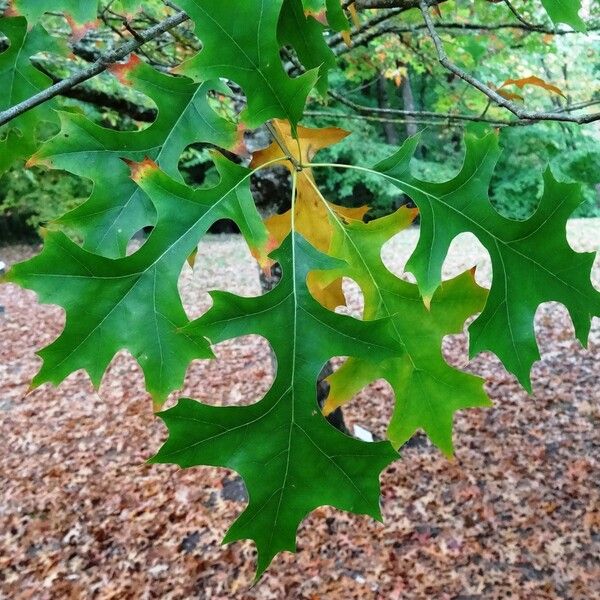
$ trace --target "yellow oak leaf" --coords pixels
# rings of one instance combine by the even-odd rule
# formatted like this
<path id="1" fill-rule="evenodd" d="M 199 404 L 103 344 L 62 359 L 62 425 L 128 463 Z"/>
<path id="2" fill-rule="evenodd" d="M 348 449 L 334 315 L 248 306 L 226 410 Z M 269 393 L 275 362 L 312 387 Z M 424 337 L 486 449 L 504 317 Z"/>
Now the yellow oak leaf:
<path id="1" fill-rule="evenodd" d="M 361 221 L 368 210 L 366 206 L 355 208 L 343 207 L 326 201 L 319 191 L 311 169 L 304 166 L 311 162 L 318 151 L 339 142 L 349 135 L 347 131 L 337 128 L 309 128 L 298 126 L 297 137 L 294 137 L 289 122 L 276 119 L 273 123 L 275 140 L 270 146 L 255 153 L 251 164 L 251 168 L 257 168 L 265 164 L 281 159 L 278 163 L 290 170 L 297 170 L 297 193 L 295 201 L 295 229 L 316 248 L 326 253 L 331 245 L 333 230 L 330 220 L 330 210 L 346 221 Z M 319 302 L 328 308 L 333 308 L 346 303 L 342 290 L 341 277 L 333 281 L 322 282 L 317 276 L 311 276 L 308 282 L 310 291 Z M 270 234 L 269 251 L 279 246 L 290 232 L 292 224 L 291 210 L 281 215 L 274 215 L 266 219 L 265 224 Z"/>
<path id="2" fill-rule="evenodd" d="M 312 272 L 308 274 L 307 282 L 308 288 L 312 295 L 316 299 L 326 308 L 333 310 L 339 306 L 345 306 L 346 300 L 342 286 L 342 278 L 338 277 L 329 282 L 322 276 L 322 272 Z"/>
<path id="3" fill-rule="evenodd" d="M 303 166 L 297 173 L 297 196 L 295 202 L 295 229 L 314 246 L 323 252 L 327 252 L 330 246 L 333 232 L 328 212 L 333 211 L 345 220 L 362 220 L 369 207 L 347 208 L 325 201 L 319 191 L 311 169 Z M 267 163 L 280 160 L 280 164 L 291 171 L 296 168 L 288 156 L 291 156 L 297 165 L 306 165 L 311 162 L 318 151 L 339 142 L 349 135 L 347 131 L 337 128 L 317 128 L 297 127 L 297 139 L 293 136 L 289 122 L 276 120 L 273 124 L 277 139 L 268 147 L 255 153 L 250 168 L 257 168 Z M 291 210 L 284 214 L 272 216 L 265 221 L 272 238 L 271 245 L 278 247 L 291 230 Z"/>

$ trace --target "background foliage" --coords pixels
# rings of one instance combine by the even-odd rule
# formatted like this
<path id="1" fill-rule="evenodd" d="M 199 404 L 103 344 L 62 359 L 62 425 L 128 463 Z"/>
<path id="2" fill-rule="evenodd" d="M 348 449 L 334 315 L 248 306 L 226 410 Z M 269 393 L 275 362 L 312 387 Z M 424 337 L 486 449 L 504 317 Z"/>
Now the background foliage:
<path id="1" fill-rule="evenodd" d="M 498 111 L 486 108 L 485 98 L 462 81 L 449 77 L 434 57 L 432 45 L 421 26 L 419 11 L 408 11 L 391 22 L 406 33 L 382 35 L 345 53 L 329 77 L 333 99 L 314 92 L 305 124 L 323 126 L 332 120 L 317 115 L 325 113 L 338 115 L 338 125 L 354 132 L 351 137 L 320 155 L 323 160 L 356 163 L 382 158 L 417 129 L 425 129 L 415 168 L 424 179 L 442 181 L 459 170 L 463 149 L 460 142 L 464 128 L 482 130 L 490 126 L 483 124 L 391 116 L 388 123 L 352 109 L 346 101 L 373 108 L 499 115 Z M 599 3 L 589 3 L 588 35 L 549 35 L 493 26 L 514 22 L 503 4 L 478 2 L 476 12 L 471 1 L 461 0 L 446 3 L 441 9 L 445 20 L 456 23 L 481 22 L 493 30 L 445 31 L 453 43 L 446 45 L 451 58 L 483 80 L 498 85 L 507 79 L 536 74 L 561 88 L 566 98 L 532 87 L 519 91 L 526 105 L 553 107 L 590 99 L 600 100 L 598 44 L 600 35 L 593 28 L 600 19 Z M 501 145 L 511 148 L 503 154 L 490 189 L 491 200 L 503 215 L 521 220 L 532 213 L 541 187 L 540 173 L 549 162 L 557 178 L 583 183 L 585 202 L 574 215 L 582 217 L 600 216 L 600 134 L 594 126 L 583 128 L 566 124 L 542 123 L 530 127 L 501 127 Z M 0 228 L 3 240 L 35 236 L 38 227 L 78 205 L 89 193 L 89 183 L 48 171 L 23 169 L 22 164 L 0 177 Z M 147 126 L 154 117 L 155 105 L 149 98 L 122 84 L 111 74 L 104 74 L 83 85 L 81 98 L 61 98 L 58 102 L 63 109 L 82 112 L 100 124 L 120 130 L 129 130 Z M 319 182 L 327 195 L 348 206 L 371 205 L 370 219 L 385 215 L 406 202 L 406 198 L 376 177 L 347 171 L 330 171 L 319 174 Z M 35 63 L 53 79 L 64 78 L 106 49 L 114 47 L 126 33 L 118 16 L 122 7 L 111 2 L 109 10 L 104 10 L 99 25 L 74 43 L 77 61 L 55 54 L 38 54 Z M 180 28 L 174 43 L 149 45 L 145 57 L 165 69 L 191 54 L 198 45 L 189 26 Z M 180 164 L 185 180 L 198 185 L 215 178 L 211 159 L 201 145 L 188 149 Z M 539 1 L 527 1 L 518 8 L 528 22 L 552 26 Z M 141 29 L 160 17 L 163 5 L 159 0 L 144 2 L 144 12 L 131 23 Z M 51 33 L 68 37 L 72 30 L 60 16 L 46 15 L 41 21 Z M 261 207 L 267 214 L 281 210 L 281 199 L 272 193 L 261 199 Z M 228 100 L 219 104 L 225 113 L 236 110 Z"/>

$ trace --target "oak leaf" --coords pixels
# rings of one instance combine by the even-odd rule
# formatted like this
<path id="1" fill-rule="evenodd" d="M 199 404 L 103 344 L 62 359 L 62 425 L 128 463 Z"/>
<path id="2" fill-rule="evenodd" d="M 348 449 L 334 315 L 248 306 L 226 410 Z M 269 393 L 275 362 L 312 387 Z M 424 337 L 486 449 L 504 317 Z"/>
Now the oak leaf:
<path id="1" fill-rule="evenodd" d="M 333 230 L 327 213 L 332 210 L 344 218 L 361 220 L 368 210 L 368 207 L 348 208 L 325 202 L 318 189 L 310 165 L 318 151 L 340 142 L 350 134 L 346 131 L 336 127 L 319 129 L 298 127 L 297 138 L 293 135 L 290 124 L 284 121 L 274 120 L 273 125 L 279 141 L 273 141 L 269 147 L 254 154 L 251 166 L 256 168 L 268 163 L 279 164 L 292 172 L 297 168 L 291 160 L 302 167 L 297 176 L 297 197 L 295 201 L 295 227 L 312 245 L 326 253 L 329 249 Z M 266 221 L 267 227 L 273 238 L 275 245 L 279 245 L 291 230 L 291 210 L 284 214 L 271 217 Z"/>
<path id="2" fill-rule="evenodd" d="M 62 128 L 59 134 L 45 143 L 29 162 L 30 165 L 41 164 L 53 169 L 62 169 L 93 180 L 94 187 L 90 198 L 80 206 L 58 219 L 55 224 L 66 226 L 83 238 L 85 249 L 110 258 L 122 257 L 132 236 L 144 227 L 154 225 L 157 219 L 154 206 L 143 190 L 131 180 L 129 170 L 122 159 L 139 161 L 148 156 L 173 178 L 183 181 L 177 166 L 183 150 L 192 143 L 210 143 L 223 148 L 232 148 L 237 142 L 238 136 L 235 124 L 223 118 L 214 111 L 209 102 L 209 94 L 214 91 L 223 92 L 228 88 L 220 81 L 209 81 L 199 85 L 184 77 L 177 78 L 161 73 L 133 56 L 127 63 L 113 66 L 112 71 L 119 80 L 152 99 L 158 108 L 158 116 L 152 124 L 140 131 L 115 131 L 98 125 L 81 114 L 60 112 Z"/>
<path id="3" fill-rule="evenodd" d="M 338 128 L 326 128 L 320 129 L 297 127 L 297 138 L 293 135 L 291 127 L 288 122 L 275 120 L 273 124 L 277 138 L 269 147 L 255 153 L 251 165 L 254 169 L 266 164 L 279 164 L 294 172 L 299 164 L 303 166 L 297 174 L 297 195 L 294 202 L 295 209 L 294 224 L 297 231 L 319 250 L 326 253 L 330 247 L 333 231 L 329 216 L 330 210 L 346 220 L 362 220 L 369 207 L 349 208 L 340 206 L 327 202 L 320 193 L 310 167 L 303 165 L 309 165 L 319 150 L 326 148 L 344 139 L 350 133 Z M 323 285 L 315 278 L 309 275 L 309 286 L 314 296 L 325 306 L 332 309 L 345 303 L 341 278 Z M 283 214 L 270 217 L 264 222 L 270 234 L 270 248 L 279 246 L 292 229 L 292 214 L 290 210 Z"/>
<path id="4" fill-rule="evenodd" d="M 277 359 L 276 378 L 269 392 L 258 403 L 243 407 L 214 407 L 189 399 L 182 399 L 175 407 L 160 414 L 169 429 L 169 437 L 152 462 L 177 464 L 183 467 L 210 465 L 235 469 L 243 478 L 249 493 L 249 505 L 225 536 L 225 543 L 241 539 L 254 539 L 258 550 L 257 577 L 263 572 L 278 552 L 295 551 L 297 526 L 311 511 L 325 504 L 380 519 L 378 473 L 398 456 L 388 442 L 366 443 L 343 434 L 325 420 L 317 406 L 316 381 L 323 364 L 330 358 L 339 355 L 385 359 L 391 356 L 393 344 L 386 321 L 365 322 L 328 311 L 313 299 L 306 285 L 309 271 L 336 268 L 342 263 L 320 253 L 294 231 L 273 255 L 282 267 L 282 279 L 274 290 L 260 297 L 244 298 L 223 292 L 212 292 L 213 306 L 207 314 L 184 329 L 184 333 L 192 339 L 209 339 L 214 343 L 249 334 L 263 335 L 270 343 Z"/>
<path id="5" fill-rule="evenodd" d="M 472 232 L 490 253 L 493 272 L 490 294 L 484 310 L 469 328 L 471 355 L 488 350 L 494 352 L 527 389 L 531 390 L 530 375 L 531 366 L 540 357 L 533 324 L 535 313 L 539 305 L 548 301 L 562 302 L 570 312 L 578 339 L 586 345 L 593 316 L 600 316 L 600 294 L 592 285 L 590 275 L 595 253 L 575 253 L 566 240 L 566 221 L 583 200 L 579 184 L 557 182 L 549 168 L 544 174 L 544 191 L 536 211 L 527 221 L 516 221 L 502 216 L 492 207 L 488 195 L 489 185 L 500 151 L 496 134 L 489 134 L 481 139 L 471 136 L 466 136 L 466 153 L 462 169 L 453 179 L 442 183 L 433 183 L 420 180 L 411 174 L 410 163 L 418 142 L 418 136 L 408 139 L 396 154 L 378 164 L 375 169 L 402 191 L 411 197 L 420 210 L 420 235 L 417 247 L 407 264 L 407 269 L 414 274 L 424 297 L 430 300 L 441 282 L 441 270 L 451 242 L 459 233 Z"/>
<path id="6" fill-rule="evenodd" d="M 34 25 L 29 31 L 26 19 L 22 17 L 0 17 L 0 33 L 7 37 L 10 47 L 0 54 L 0 88 L 2 92 L 0 99 L 0 111 L 6 110 L 40 92 L 52 84 L 52 80 L 33 65 L 30 58 L 41 52 L 47 52 L 64 55 L 66 51 L 66 45 L 49 35 L 41 25 Z M 56 105 L 55 101 L 50 101 L 14 119 L 6 125 L 0 128 L 0 175 L 17 163 L 26 161 L 40 146 L 36 131 L 40 122 L 59 123 L 54 109 Z"/>
<path id="7" fill-rule="evenodd" d="M 181 0 L 177 3 L 195 21 L 195 31 L 204 44 L 200 53 L 184 62 L 176 71 L 189 76 L 198 81 L 221 78 L 227 78 L 239 85 L 248 97 L 247 107 L 240 116 L 243 122 L 250 128 L 256 127 L 273 118 L 284 118 L 296 126 L 303 113 L 306 100 L 318 78 L 318 68 L 292 79 L 285 71 L 280 56 L 280 43 L 277 37 L 277 27 L 284 0 L 247 0 L 241 3 L 236 0 Z"/>
<path id="8" fill-rule="evenodd" d="M 84 368 L 97 388 L 100 384 L 103 374 L 117 352 L 125 348 L 136 358 L 145 375 L 147 388 L 157 403 L 163 402 L 167 395 L 182 384 L 187 367 L 192 359 L 213 357 L 206 339 L 191 339 L 182 329 L 189 323 L 178 292 L 178 280 L 183 266 L 211 225 L 223 218 L 233 219 L 252 245 L 263 245 L 267 234 L 253 202 L 249 187 L 250 171 L 215 153 L 214 160 L 221 178 L 214 188 L 194 190 L 160 172 L 150 159 L 132 166 L 133 177 L 154 205 L 158 216 L 156 226 L 145 244 L 131 256 L 112 260 L 86 251 L 60 232 L 48 231 L 41 254 L 12 268 L 5 279 L 35 290 L 42 302 L 61 305 L 66 311 L 66 325 L 58 339 L 40 352 L 43 364 L 33 383 L 36 387 L 47 382 L 57 385 L 73 372 Z"/>
<path id="9" fill-rule="evenodd" d="M 481 311 L 485 304 L 487 291 L 477 285 L 470 271 L 442 284 L 433 297 L 428 309 L 424 306 L 417 286 L 399 279 L 386 268 L 381 257 L 382 246 L 412 223 L 418 211 L 402 208 L 395 213 L 368 223 L 354 222 L 346 224 L 337 221 L 332 248 L 333 255 L 344 258 L 346 265 L 334 274 L 350 277 L 358 283 L 364 296 L 364 320 L 389 318 L 391 332 L 396 342 L 396 356 L 387 360 L 349 358 L 328 380 L 331 388 L 324 409 L 325 414 L 346 403 L 364 386 L 380 378 L 387 379 L 395 394 L 395 407 L 388 429 L 388 438 L 397 449 L 419 429 L 424 430 L 432 441 L 447 455 L 453 454 L 452 427 L 454 414 L 457 410 L 491 405 L 483 389 L 483 380 L 447 365 L 442 354 L 442 339 L 448 334 L 461 332 L 466 318 Z"/>
<path id="10" fill-rule="evenodd" d="M 503 82 L 501 86 L 498 88 L 498 92 L 503 95 L 507 92 L 502 89 L 513 84 L 522 90 L 526 86 L 534 86 L 542 88 L 552 93 L 566 97 L 560 88 L 536 76 L 530 75 L 532 76 L 514 79 L 509 79 Z M 522 100 L 522 97 L 518 96 L 516 97 Z"/>

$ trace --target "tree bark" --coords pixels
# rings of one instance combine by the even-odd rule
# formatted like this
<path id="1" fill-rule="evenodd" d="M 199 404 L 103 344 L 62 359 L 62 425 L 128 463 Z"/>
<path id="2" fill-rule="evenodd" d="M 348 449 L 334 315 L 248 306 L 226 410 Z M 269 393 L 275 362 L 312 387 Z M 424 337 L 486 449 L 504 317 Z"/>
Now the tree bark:
<path id="1" fill-rule="evenodd" d="M 401 85 L 401 90 L 404 110 L 412 111 L 416 111 L 416 105 L 411 82 L 410 74 L 408 69 L 406 75 Z M 419 128 L 415 122 L 407 120 L 406 123 L 406 132 L 408 137 L 415 136 Z"/>
<path id="2" fill-rule="evenodd" d="M 389 109 L 390 107 L 387 89 L 387 82 L 383 75 L 380 75 L 377 79 L 376 83 L 378 107 L 381 109 Z M 385 120 L 382 125 L 386 141 L 389 145 L 397 146 L 399 143 L 399 136 L 394 123 Z"/>

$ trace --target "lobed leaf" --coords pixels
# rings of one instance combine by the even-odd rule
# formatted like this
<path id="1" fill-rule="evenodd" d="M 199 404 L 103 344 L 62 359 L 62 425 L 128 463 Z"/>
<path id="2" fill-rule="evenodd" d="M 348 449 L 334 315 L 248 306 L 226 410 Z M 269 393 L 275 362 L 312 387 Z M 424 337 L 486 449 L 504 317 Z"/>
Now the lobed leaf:
<path id="1" fill-rule="evenodd" d="M 311 15 L 305 15 L 301 0 L 284 0 L 281 14 L 278 24 L 278 39 L 282 46 L 288 45 L 294 48 L 300 61 L 306 69 L 319 69 L 319 78 L 317 84 L 317 88 L 321 94 L 326 94 L 328 86 L 328 72 L 336 66 L 335 56 L 325 40 L 324 36 L 325 26 Z"/>
<path id="2" fill-rule="evenodd" d="M 57 385 L 70 374 L 82 368 L 88 372 L 95 386 L 99 385 L 104 372 L 116 353 L 122 349 L 129 350 L 144 370 L 147 388 L 157 402 L 163 401 L 169 393 L 181 385 L 189 362 L 194 359 L 213 357 L 208 344 L 204 339 L 193 339 L 181 329 L 189 323 L 176 286 L 183 265 L 212 224 L 225 217 L 235 220 L 248 240 L 257 245 L 264 243 L 265 231 L 251 197 L 249 186 L 250 171 L 216 155 L 215 162 L 222 179 L 216 187 L 194 191 L 161 173 L 153 162 L 147 161 L 134 167 L 134 178 L 154 204 L 158 215 L 157 225 L 143 247 L 127 258 L 111 259 L 93 254 L 81 248 L 62 233 L 49 232 L 41 254 L 12 268 L 6 279 L 36 291 L 43 302 L 61 305 L 66 310 L 66 326 L 59 338 L 39 353 L 44 362 L 34 381 L 34 387 L 46 382 Z"/>
<path id="3" fill-rule="evenodd" d="M 498 89 L 499 90 L 510 85 L 515 85 L 521 89 L 522 89 L 526 86 L 534 86 L 539 87 L 548 91 L 566 98 L 566 97 L 560 88 L 536 76 L 532 75 L 531 76 L 514 79 L 506 79 Z M 521 100 L 524 98 L 518 96 Z"/>
<path id="4" fill-rule="evenodd" d="M 200 465 L 224 466 L 235 470 L 244 478 L 249 494 L 249 505 L 227 533 L 225 543 L 245 538 L 254 540 L 258 550 L 257 576 L 263 572 L 278 552 L 295 550 L 296 528 L 309 512 L 324 504 L 380 519 L 378 473 L 398 456 L 388 442 L 366 443 L 349 437 L 334 428 L 324 419 L 317 405 L 316 381 L 323 364 L 334 355 L 346 355 L 384 359 L 390 356 L 393 342 L 387 332 L 390 325 L 384 321 L 363 322 L 328 311 L 314 300 L 305 282 L 310 271 L 339 267 L 339 262 L 318 252 L 297 233 L 292 233 L 273 255 L 283 269 L 282 279 L 274 290 L 259 298 L 242 298 L 223 292 L 212 292 L 214 304 L 208 313 L 184 329 L 187 336 L 197 340 L 209 339 L 214 343 L 249 334 L 263 335 L 270 343 L 277 359 L 277 374 L 272 387 L 264 398 L 256 404 L 244 407 L 211 407 L 189 399 L 180 400 L 175 407 L 160 414 L 169 429 L 169 439 L 151 462 L 172 463 L 185 467 Z"/>
<path id="5" fill-rule="evenodd" d="M 466 319 L 484 308 L 487 292 L 475 283 L 473 273 L 467 272 L 442 284 L 433 297 L 429 309 L 425 308 L 417 286 L 397 278 L 384 265 L 381 256 L 382 246 L 395 235 L 409 226 L 416 215 L 416 211 L 402 208 L 395 213 L 366 224 L 357 221 L 344 225 L 338 221 L 332 248 L 334 255 L 345 258 L 348 265 L 333 273 L 353 278 L 359 285 L 364 295 L 364 316 L 366 320 L 389 318 L 391 331 L 395 341 L 395 357 L 383 361 L 368 357 L 364 359 L 350 359 L 328 379 L 331 387 L 325 407 L 326 414 L 347 402 L 366 385 L 380 378 L 387 379 L 395 394 L 395 407 L 388 429 L 388 438 L 397 449 L 419 429 L 424 430 L 432 441 L 449 456 L 453 453 L 452 428 L 454 412 L 467 408 L 489 406 L 490 402 L 483 389 L 483 380 L 447 365 L 442 354 L 442 341 L 445 335 L 461 332 Z"/>
<path id="6" fill-rule="evenodd" d="M 52 84 L 52 80 L 32 64 L 31 57 L 41 52 L 52 52 L 63 55 L 67 46 L 51 36 L 38 24 L 28 31 L 26 18 L 21 17 L 0 17 L 0 32 L 8 38 L 9 48 L 0 54 L 0 87 L 2 91 L 0 98 L 0 111 L 3 111 L 35 95 Z M 26 161 L 39 147 L 37 132 L 38 125 L 42 122 L 58 123 L 58 119 L 53 109 L 57 105 L 52 100 L 16 118 L 0 129 L 0 175 L 16 163 Z"/>
<path id="7" fill-rule="evenodd" d="M 326 253 L 330 247 L 333 229 L 328 217 L 328 207 L 345 218 L 362 220 L 369 207 L 350 208 L 339 206 L 325 201 L 318 190 L 310 164 L 318 152 L 339 142 L 349 135 L 347 131 L 334 127 L 318 129 L 314 128 L 298 127 L 295 136 L 290 123 L 276 119 L 273 124 L 278 140 L 273 142 L 266 148 L 254 153 L 251 165 L 254 169 L 269 164 L 279 164 L 294 173 L 297 169 L 291 162 L 290 157 L 303 168 L 297 174 L 297 196 L 294 203 L 294 222 L 297 231 L 319 250 Z M 280 245 L 290 232 L 292 227 L 292 214 L 291 210 L 281 215 L 274 215 L 265 221 L 272 238 L 271 244 Z"/>
<path id="8" fill-rule="evenodd" d="M 131 180 L 129 170 L 122 159 L 142 161 L 146 156 L 152 159 L 171 177 L 182 180 L 177 165 L 183 150 L 192 143 L 209 143 L 225 148 L 233 147 L 237 139 L 236 125 L 219 116 L 209 105 L 208 94 L 214 90 L 224 93 L 226 86 L 218 81 L 209 81 L 199 85 L 187 78 L 164 75 L 134 57 L 129 63 L 115 68 L 119 78 L 154 101 L 158 109 L 158 118 L 148 127 L 138 132 L 116 131 L 99 126 L 80 114 L 60 113 L 62 128 L 59 134 L 47 142 L 32 158 L 29 164 L 42 164 L 52 168 L 66 170 L 94 181 L 93 193 L 87 201 L 59 219 L 57 223 L 68 227 L 84 239 L 84 249 L 111 258 L 123 257 L 132 236 L 143 227 L 154 224 L 156 220 L 154 206 L 143 190 Z"/>
<path id="9" fill-rule="evenodd" d="M 308 14 L 313 14 L 317 15 L 325 13 L 328 25 L 334 30 L 339 32 L 344 31 L 349 29 L 349 23 L 343 9 L 343 4 L 342 0 L 301 0 L 305 10 Z"/>
<path id="10" fill-rule="evenodd" d="M 410 172 L 410 162 L 419 138 L 410 138 L 396 154 L 374 167 L 417 203 L 421 217 L 419 242 L 406 267 L 415 275 L 424 296 L 430 300 L 441 281 L 441 268 L 452 240 L 460 233 L 472 232 L 490 253 L 493 271 L 493 279 L 489 297 L 483 312 L 469 328 L 471 336 L 470 349 L 471 355 L 488 350 L 495 353 L 526 388 L 530 389 L 530 369 L 539 356 L 533 324 L 535 313 L 541 303 L 551 301 L 562 302 L 570 312 L 578 339 L 586 345 L 593 315 L 600 316 L 600 293 L 593 288 L 590 275 L 595 253 L 577 253 L 569 245 L 566 238 L 566 221 L 582 200 L 579 185 L 558 182 L 548 168 L 544 175 L 544 193 L 535 214 L 526 221 L 516 221 L 503 217 L 495 211 L 488 199 L 488 187 L 499 153 L 497 137 L 491 133 L 482 139 L 467 135 L 465 160 L 461 172 L 453 179 L 444 183 L 428 183 L 413 177 Z"/>
<path id="11" fill-rule="evenodd" d="M 315 69 L 293 79 L 285 72 L 280 56 L 280 44 L 277 38 L 277 26 L 284 0 L 220 0 L 182 0 L 178 3 L 194 20 L 196 33 L 204 45 L 199 54 L 183 63 L 178 71 L 200 81 L 225 77 L 241 86 L 247 97 L 247 106 L 241 117 L 248 127 L 254 128 L 273 118 L 287 119 L 295 127 L 302 116 L 308 95 L 317 82 L 319 71 Z"/>

